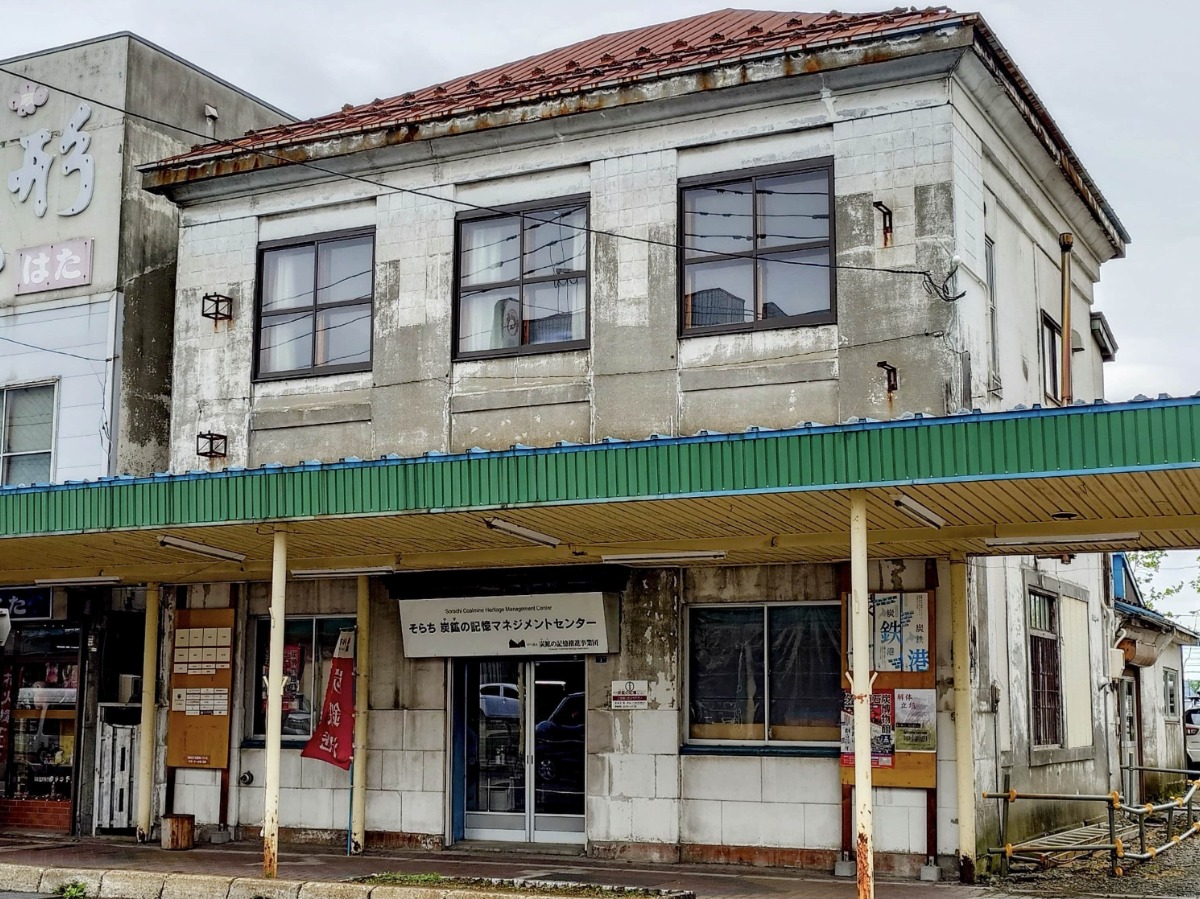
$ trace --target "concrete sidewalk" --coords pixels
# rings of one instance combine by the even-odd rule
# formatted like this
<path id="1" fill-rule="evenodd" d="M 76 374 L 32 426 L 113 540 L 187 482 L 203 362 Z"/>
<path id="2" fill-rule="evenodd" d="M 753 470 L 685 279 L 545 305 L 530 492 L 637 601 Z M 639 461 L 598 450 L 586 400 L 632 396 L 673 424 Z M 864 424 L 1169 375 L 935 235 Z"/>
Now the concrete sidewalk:
<path id="1" fill-rule="evenodd" d="M 71 876 L 90 884 L 88 895 L 124 899 L 172 899 L 187 882 L 182 878 L 162 879 L 163 875 L 205 875 L 233 879 L 227 897 L 262 895 L 288 899 L 341 895 L 343 891 L 327 884 L 362 875 L 381 872 L 435 873 L 447 876 L 566 882 L 693 892 L 700 899 L 818 899 L 854 899 L 856 884 L 812 872 L 789 869 L 722 866 L 656 865 L 591 860 L 580 856 L 483 851 L 399 852 L 349 858 L 326 847 L 284 846 L 279 859 L 280 890 L 264 891 L 261 881 L 261 849 L 250 841 L 175 853 L 116 839 L 20 842 L 9 838 L 0 845 L 0 865 L 29 866 L 40 869 L 85 869 L 96 876 Z M 875 893 L 879 899 L 972 899 L 997 895 L 993 891 L 954 884 L 878 881 Z M 59 874 L 46 874 L 34 885 L 26 872 L 23 883 L 0 883 L 0 889 L 52 891 Z M 126 896 L 119 891 L 125 873 L 146 872 L 157 876 L 143 880 L 135 893 L 132 879 Z M 18 868 L 0 868 L 0 879 L 16 881 Z M 377 887 L 375 899 L 391 894 Z M 100 871 L 110 871 L 101 888 Z M 364 890 L 346 890 L 362 897 Z M 447 891 L 447 899 L 461 895 Z"/>

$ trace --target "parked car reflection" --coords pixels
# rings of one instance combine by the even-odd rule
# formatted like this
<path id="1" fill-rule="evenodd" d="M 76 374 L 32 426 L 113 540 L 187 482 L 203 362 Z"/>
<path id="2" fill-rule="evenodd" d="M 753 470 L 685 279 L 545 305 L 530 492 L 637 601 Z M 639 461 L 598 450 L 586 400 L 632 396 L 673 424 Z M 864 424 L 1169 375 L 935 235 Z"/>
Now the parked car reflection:
<path id="1" fill-rule="evenodd" d="M 583 691 L 566 694 L 546 719 L 535 724 L 535 762 L 540 805 L 545 812 L 567 814 L 583 814 L 586 700 Z"/>

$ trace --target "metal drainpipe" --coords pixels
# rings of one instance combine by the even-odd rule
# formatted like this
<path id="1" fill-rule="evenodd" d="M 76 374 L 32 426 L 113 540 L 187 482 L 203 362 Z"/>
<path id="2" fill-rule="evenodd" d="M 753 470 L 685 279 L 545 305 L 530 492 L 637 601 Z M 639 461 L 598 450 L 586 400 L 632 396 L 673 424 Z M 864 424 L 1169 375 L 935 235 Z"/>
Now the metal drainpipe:
<path id="1" fill-rule="evenodd" d="M 140 844 L 149 841 L 152 833 L 152 813 L 154 758 L 157 742 L 155 733 L 158 657 L 158 627 L 160 611 L 161 587 L 156 583 L 148 583 L 146 589 L 146 599 L 138 759 L 136 839 Z"/>
<path id="2" fill-rule="evenodd" d="M 969 651 L 968 569 L 966 559 L 960 555 L 950 560 L 951 619 L 953 666 L 957 801 L 960 865 L 960 879 L 967 884 L 975 881 L 976 841 L 974 760 Z"/>
<path id="3" fill-rule="evenodd" d="M 357 579 L 357 630 L 355 647 L 356 655 L 355 717 L 353 758 L 352 809 L 352 828 L 351 849 L 354 854 L 361 854 L 365 846 L 365 816 L 367 765 L 368 710 L 370 626 L 370 603 L 369 578 L 361 574 Z"/>
<path id="4" fill-rule="evenodd" d="M 1059 234 L 1061 257 L 1062 298 L 1061 317 L 1062 340 L 1061 345 L 1061 403 L 1065 406 L 1073 402 L 1071 327 L 1071 256 L 1073 244 L 1073 235 L 1067 231 Z"/>
<path id="5" fill-rule="evenodd" d="M 284 683 L 283 666 L 287 564 L 287 530 L 277 526 L 274 536 L 270 615 L 270 634 L 268 664 L 268 697 L 266 722 L 263 837 L 263 878 L 275 878 L 277 874 L 281 751 L 282 701 Z"/>
<path id="6" fill-rule="evenodd" d="M 866 499 L 864 491 L 853 491 L 850 498 L 851 599 L 853 666 L 851 679 L 853 698 L 855 810 L 856 839 L 855 848 L 858 899 L 873 899 L 873 826 L 871 732 L 870 701 L 871 697 L 869 603 L 867 572 L 867 532 Z"/>

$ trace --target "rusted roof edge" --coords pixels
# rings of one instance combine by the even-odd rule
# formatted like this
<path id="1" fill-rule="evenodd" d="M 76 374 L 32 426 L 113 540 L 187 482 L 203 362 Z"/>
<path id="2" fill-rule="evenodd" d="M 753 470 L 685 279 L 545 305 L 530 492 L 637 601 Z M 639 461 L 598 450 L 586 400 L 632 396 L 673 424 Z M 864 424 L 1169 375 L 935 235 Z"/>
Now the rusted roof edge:
<path id="1" fill-rule="evenodd" d="M 248 171 L 248 166 L 238 166 L 228 171 L 212 170 L 208 162 L 245 156 L 272 160 L 277 151 L 292 147 L 311 147 L 367 132 L 383 132 L 476 114 L 529 106 L 550 100 L 581 97 L 594 92 L 648 82 L 661 81 L 684 75 L 729 68 L 769 59 L 828 51 L 843 47 L 893 39 L 909 34 L 932 32 L 970 23 L 971 15 L 958 15 L 931 23 L 921 23 L 874 31 L 867 34 L 844 36 L 702 62 L 636 73 L 579 88 L 552 90 L 436 111 L 427 115 L 418 114 L 402 121 L 376 125 L 360 125 L 327 132 L 311 139 L 291 140 L 284 138 L 247 148 L 233 140 L 214 143 L 212 152 L 203 154 L 191 153 L 139 166 L 147 189 Z M 193 173 L 197 169 L 213 173 L 183 178 L 151 179 L 153 173 L 177 170 Z M 291 164 L 300 160 L 289 158 L 273 160 L 276 164 Z M 323 158 L 323 154 L 310 154 L 309 161 Z M 810 70 L 799 68 L 794 74 L 808 74 Z M 381 145 L 396 142 L 384 140 Z"/>
<path id="2" fill-rule="evenodd" d="M 1123 256 L 1125 247 L 1131 239 L 1115 212 L 1094 181 L 1039 97 L 990 27 L 980 14 L 971 14 L 977 37 L 974 48 L 984 64 L 996 79 L 1081 200 L 1093 214 L 1119 256 Z"/>

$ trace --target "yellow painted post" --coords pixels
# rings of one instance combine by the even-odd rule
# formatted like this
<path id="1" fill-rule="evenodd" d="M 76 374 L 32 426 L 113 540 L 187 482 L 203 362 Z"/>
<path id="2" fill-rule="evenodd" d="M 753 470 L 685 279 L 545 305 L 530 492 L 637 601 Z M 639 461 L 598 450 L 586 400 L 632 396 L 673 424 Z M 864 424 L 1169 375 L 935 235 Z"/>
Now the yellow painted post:
<path id="1" fill-rule="evenodd" d="M 850 499 L 851 603 L 851 626 L 853 653 L 852 686 L 853 699 L 855 812 L 856 836 L 855 847 L 858 899 L 873 899 L 873 809 L 870 699 L 871 701 L 869 594 L 867 570 L 867 537 L 866 494 L 855 490 Z"/>
<path id="2" fill-rule="evenodd" d="M 156 686 L 158 666 L 158 627 L 160 612 L 161 588 L 158 583 L 148 583 L 146 589 L 146 599 L 138 756 L 136 839 L 138 843 L 148 842 L 151 838 L 153 824 L 152 813 L 154 757 L 157 745 L 156 732 Z"/>
<path id="3" fill-rule="evenodd" d="M 968 567 L 966 559 L 960 556 L 950 560 L 951 617 L 954 690 L 957 804 L 960 864 L 960 879 L 968 884 L 975 881 L 976 843 L 973 713 L 971 699 L 969 646 Z"/>
<path id="4" fill-rule="evenodd" d="M 287 569 L 287 534 L 285 529 L 277 528 L 274 533 L 273 560 L 271 588 L 270 626 L 265 754 L 263 837 L 263 877 L 272 878 L 277 876 L 282 715 L 284 634 L 285 628 L 285 604 Z"/>
<path id="5" fill-rule="evenodd" d="M 365 846 L 368 710 L 370 623 L 370 602 L 369 579 L 365 574 L 357 577 L 357 630 L 355 648 L 356 655 L 355 718 L 353 761 L 351 850 L 353 854 L 361 854 Z"/>

